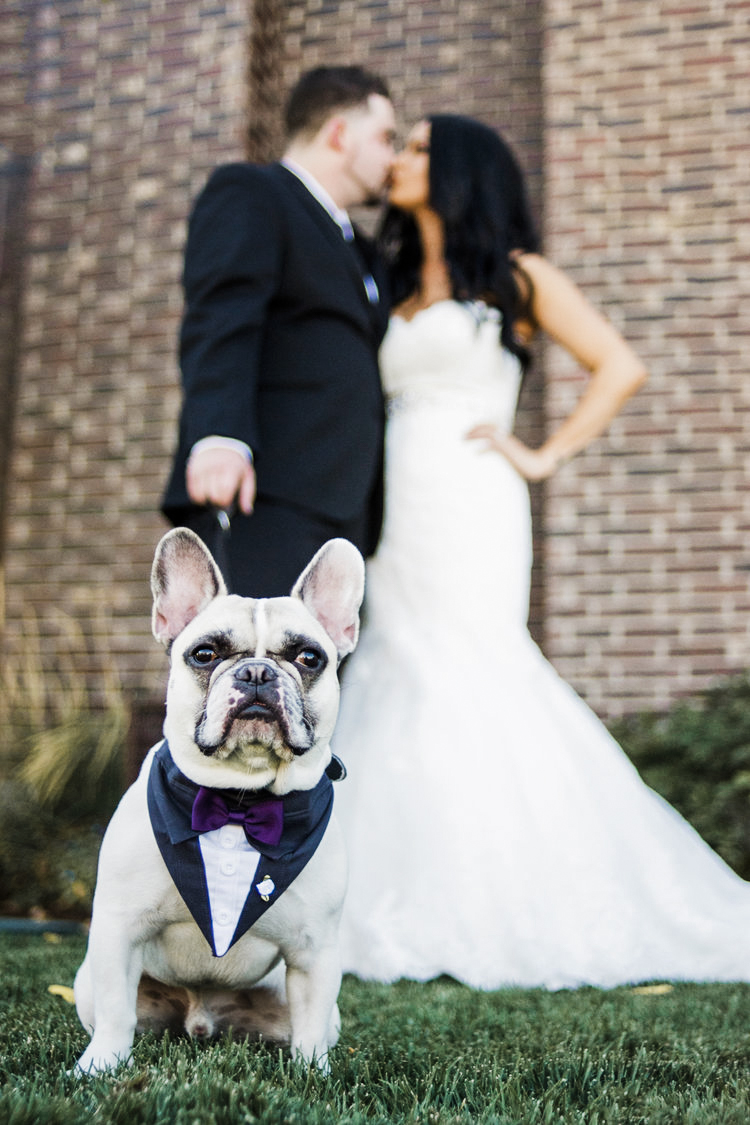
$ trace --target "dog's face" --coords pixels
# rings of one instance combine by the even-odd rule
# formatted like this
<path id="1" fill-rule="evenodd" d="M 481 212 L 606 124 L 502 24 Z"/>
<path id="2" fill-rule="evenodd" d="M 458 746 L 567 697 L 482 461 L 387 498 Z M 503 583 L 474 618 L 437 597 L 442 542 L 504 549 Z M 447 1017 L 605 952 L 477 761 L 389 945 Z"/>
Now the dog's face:
<path id="1" fill-rule="evenodd" d="M 356 646 L 359 607 L 364 587 L 364 564 L 358 551 L 344 539 L 327 542 L 304 571 L 289 597 L 256 600 L 227 594 L 218 567 L 199 538 L 182 527 L 167 534 L 157 547 L 152 574 L 154 636 L 170 648 L 171 659 L 165 731 L 177 767 L 196 783 L 217 788 L 269 788 L 276 793 L 308 788 L 317 783 L 330 757 L 329 744 L 338 709 L 337 663 Z"/>

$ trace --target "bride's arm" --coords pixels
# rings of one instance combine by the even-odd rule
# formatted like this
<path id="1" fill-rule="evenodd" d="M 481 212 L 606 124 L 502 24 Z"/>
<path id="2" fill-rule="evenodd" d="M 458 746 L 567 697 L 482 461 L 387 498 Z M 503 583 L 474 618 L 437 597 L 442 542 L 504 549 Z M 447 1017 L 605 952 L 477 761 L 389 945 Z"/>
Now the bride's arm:
<path id="1" fill-rule="evenodd" d="M 475 426 L 467 436 L 472 439 L 485 441 L 488 447 L 504 454 L 520 474 L 529 480 L 541 480 L 553 474 L 559 465 L 581 450 L 604 431 L 626 401 L 645 381 L 647 374 L 642 362 L 611 324 L 592 306 L 573 282 L 562 272 L 539 255 L 521 255 L 518 264 L 532 283 L 532 311 L 535 324 L 571 354 L 591 375 L 588 386 L 570 415 L 539 449 L 531 449 L 513 435 L 501 435 L 491 423 Z"/>

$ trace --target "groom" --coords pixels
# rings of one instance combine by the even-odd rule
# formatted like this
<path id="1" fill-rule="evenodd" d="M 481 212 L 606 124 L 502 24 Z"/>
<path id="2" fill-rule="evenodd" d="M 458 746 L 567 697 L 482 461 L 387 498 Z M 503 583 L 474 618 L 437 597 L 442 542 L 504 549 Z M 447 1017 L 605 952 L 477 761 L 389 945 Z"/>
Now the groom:
<path id="1" fill-rule="evenodd" d="M 175 461 L 162 506 L 171 522 L 192 527 L 221 558 L 231 590 L 246 596 L 286 595 L 311 556 L 329 538 L 343 535 L 367 554 L 375 550 L 382 511 L 383 405 L 376 356 L 387 322 L 388 304 L 382 272 L 370 242 L 352 228 L 346 208 L 381 200 L 394 154 L 394 112 L 385 83 L 358 67 L 320 67 L 303 75 L 289 97 L 286 113 L 288 144 L 281 162 L 264 167 L 238 163 L 218 167 L 199 196 L 190 219 L 184 266 L 185 311 L 179 344 L 184 396 Z"/>

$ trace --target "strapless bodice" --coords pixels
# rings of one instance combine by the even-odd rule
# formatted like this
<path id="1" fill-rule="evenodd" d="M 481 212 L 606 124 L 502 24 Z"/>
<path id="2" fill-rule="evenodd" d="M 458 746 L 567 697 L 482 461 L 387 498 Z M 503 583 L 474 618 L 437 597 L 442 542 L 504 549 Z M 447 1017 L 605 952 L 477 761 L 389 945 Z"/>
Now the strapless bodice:
<path id="1" fill-rule="evenodd" d="M 380 353 L 381 372 L 387 401 L 391 412 L 402 406 L 427 400 L 444 403 L 450 408 L 466 406 L 509 430 L 512 426 L 520 382 L 520 366 L 516 358 L 500 344 L 500 313 L 481 302 L 463 302 L 444 300 L 432 304 L 407 321 L 397 315 L 393 316 Z"/>

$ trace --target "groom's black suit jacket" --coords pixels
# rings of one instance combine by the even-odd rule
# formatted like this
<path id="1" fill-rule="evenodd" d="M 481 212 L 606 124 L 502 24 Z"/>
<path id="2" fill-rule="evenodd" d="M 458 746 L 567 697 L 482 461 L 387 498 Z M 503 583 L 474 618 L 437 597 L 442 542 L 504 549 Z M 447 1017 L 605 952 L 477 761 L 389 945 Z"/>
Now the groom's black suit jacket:
<path id="1" fill-rule="evenodd" d="M 176 457 L 162 508 L 172 522 L 181 523 L 192 507 L 185 486 L 186 460 L 195 441 L 212 434 L 239 439 L 251 446 L 255 459 L 259 497 L 285 502 L 333 521 L 356 521 L 369 514 L 369 541 L 357 544 L 366 554 L 375 548 L 382 509 L 383 404 L 376 355 L 386 327 L 388 310 L 382 271 L 369 241 L 358 235 L 356 245 L 346 243 L 337 224 L 292 172 L 280 165 L 231 164 L 216 169 L 197 201 L 190 219 L 184 269 L 185 311 L 179 347 L 184 393 Z M 361 272 L 369 266 L 377 281 L 383 298 L 375 306 L 368 301 Z"/>

